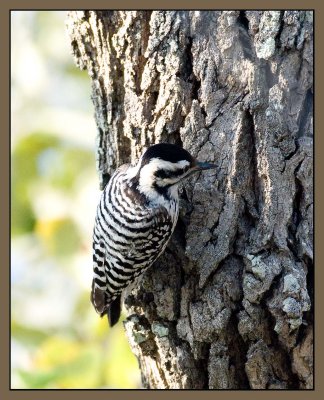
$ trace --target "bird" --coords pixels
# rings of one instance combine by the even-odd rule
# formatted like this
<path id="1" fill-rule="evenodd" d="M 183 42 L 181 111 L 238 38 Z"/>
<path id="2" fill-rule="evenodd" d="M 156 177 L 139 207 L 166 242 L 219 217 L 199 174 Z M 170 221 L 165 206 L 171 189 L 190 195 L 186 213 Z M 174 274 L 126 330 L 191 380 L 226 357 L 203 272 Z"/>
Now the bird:
<path id="1" fill-rule="evenodd" d="M 214 164 L 198 161 L 185 149 L 174 144 L 166 143 L 159 143 L 151 146 L 142 154 L 136 165 L 125 164 L 116 169 L 102 193 L 97 209 L 93 233 L 93 276 L 91 292 L 91 301 L 97 313 L 102 317 L 107 314 L 109 326 L 113 326 L 119 321 L 121 310 L 121 296 L 124 290 L 148 269 L 164 251 L 177 223 L 179 211 L 179 184 L 194 173 L 204 170 L 216 168 Z"/>

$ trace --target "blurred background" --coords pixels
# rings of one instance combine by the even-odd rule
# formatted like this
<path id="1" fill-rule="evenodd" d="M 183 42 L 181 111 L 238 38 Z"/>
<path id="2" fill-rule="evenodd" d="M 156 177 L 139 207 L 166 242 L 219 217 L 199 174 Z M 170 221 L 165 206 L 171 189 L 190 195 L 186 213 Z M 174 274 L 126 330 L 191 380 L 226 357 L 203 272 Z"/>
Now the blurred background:
<path id="1" fill-rule="evenodd" d="M 11 245 L 11 388 L 140 388 L 140 374 L 135 356 L 131 353 L 121 321 L 114 329 L 109 329 L 106 319 L 100 319 L 91 306 L 89 296 L 92 277 L 92 229 L 97 204 L 100 194 L 95 165 L 95 142 L 96 130 L 91 99 L 90 79 L 85 71 L 81 71 L 74 65 L 65 28 L 66 12 L 54 11 L 11 11 Z"/>

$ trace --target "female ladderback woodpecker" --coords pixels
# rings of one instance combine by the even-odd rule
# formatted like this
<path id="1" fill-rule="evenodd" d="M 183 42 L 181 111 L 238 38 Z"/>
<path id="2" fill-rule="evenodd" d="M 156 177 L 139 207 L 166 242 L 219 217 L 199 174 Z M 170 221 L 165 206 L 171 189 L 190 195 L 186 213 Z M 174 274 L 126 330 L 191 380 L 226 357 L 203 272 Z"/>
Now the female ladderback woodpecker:
<path id="1" fill-rule="evenodd" d="M 161 143 L 152 146 L 142 155 L 136 166 L 124 165 L 116 170 L 103 192 L 97 209 L 93 237 L 93 269 L 94 275 L 92 284 L 91 301 L 96 311 L 102 316 L 107 313 L 110 327 L 118 321 L 120 314 L 120 300 L 122 291 L 147 269 L 163 253 L 177 222 L 179 206 L 179 199 L 178 188 L 181 181 L 195 172 L 216 167 L 213 164 L 198 162 L 184 149 L 172 144 Z"/>

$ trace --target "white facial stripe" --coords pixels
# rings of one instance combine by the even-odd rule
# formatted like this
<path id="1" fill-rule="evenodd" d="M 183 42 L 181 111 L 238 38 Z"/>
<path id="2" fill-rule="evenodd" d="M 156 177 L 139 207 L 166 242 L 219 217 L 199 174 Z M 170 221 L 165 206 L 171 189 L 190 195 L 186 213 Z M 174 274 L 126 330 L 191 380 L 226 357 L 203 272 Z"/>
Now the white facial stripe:
<path id="1" fill-rule="evenodd" d="M 187 166 L 190 166 L 190 162 L 186 160 L 182 160 L 180 161 L 179 161 L 175 164 L 173 163 L 172 165 L 176 165 L 180 167 L 181 168 L 183 168 Z"/>

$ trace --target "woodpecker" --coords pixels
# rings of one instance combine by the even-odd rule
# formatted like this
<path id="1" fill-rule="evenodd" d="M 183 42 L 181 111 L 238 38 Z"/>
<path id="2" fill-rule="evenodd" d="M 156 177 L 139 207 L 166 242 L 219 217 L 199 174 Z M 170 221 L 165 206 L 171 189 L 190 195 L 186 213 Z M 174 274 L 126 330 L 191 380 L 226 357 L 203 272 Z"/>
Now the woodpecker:
<path id="1" fill-rule="evenodd" d="M 164 251 L 177 222 L 179 209 L 179 184 L 192 173 L 217 167 L 215 165 L 197 161 L 184 149 L 173 144 L 161 143 L 150 147 L 144 152 L 135 166 L 127 164 L 123 165 L 117 169 L 103 191 L 97 210 L 93 235 L 93 276 L 91 296 L 91 301 L 96 311 L 101 317 L 107 314 L 109 325 L 112 326 L 118 322 L 120 316 L 122 291 L 147 269 Z"/>

